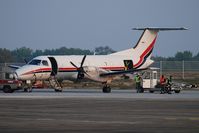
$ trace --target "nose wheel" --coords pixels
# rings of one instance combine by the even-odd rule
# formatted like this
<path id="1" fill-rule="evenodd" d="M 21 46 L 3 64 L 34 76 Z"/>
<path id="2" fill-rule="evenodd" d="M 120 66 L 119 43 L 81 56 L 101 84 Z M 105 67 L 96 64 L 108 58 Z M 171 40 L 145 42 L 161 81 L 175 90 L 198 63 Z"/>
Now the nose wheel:
<path id="1" fill-rule="evenodd" d="M 32 87 L 28 88 L 24 88 L 24 92 L 32 92 Z"/>
<path id="2" fill-rule="evenodd" d="M 104 85 L 102 89 L 103 93 L 110 93 L 111 91 L 111 87 L 107 85 L 105 85 L 105 87 Z"/>
<path id="3" fill-rule="evenodd" d="M 31 80 L 26 80 L 28 81 L 25 81 L 22 83 L 22 87 L 25 93 L 26 92 L 32 92 L 33 87 L 32 89 L 32 87 L 34 82 L 29 81 Z"/>

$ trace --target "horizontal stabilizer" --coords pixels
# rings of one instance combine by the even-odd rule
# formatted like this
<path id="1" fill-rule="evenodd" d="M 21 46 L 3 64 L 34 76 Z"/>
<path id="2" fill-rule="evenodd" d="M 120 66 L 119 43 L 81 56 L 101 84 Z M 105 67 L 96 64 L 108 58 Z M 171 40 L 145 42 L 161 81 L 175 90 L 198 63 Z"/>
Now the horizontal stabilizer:
<path id="1" fill-rule="evenodd" d="M 146 29 L 150 30 L 163 31 L 177 30 L 188 30 L 188 29 L 183 27 L 177 28 L 165 28 L 151 27 L 148 27 L 144 28 L 134 28 L 131 30 L 145 30 Z"/>

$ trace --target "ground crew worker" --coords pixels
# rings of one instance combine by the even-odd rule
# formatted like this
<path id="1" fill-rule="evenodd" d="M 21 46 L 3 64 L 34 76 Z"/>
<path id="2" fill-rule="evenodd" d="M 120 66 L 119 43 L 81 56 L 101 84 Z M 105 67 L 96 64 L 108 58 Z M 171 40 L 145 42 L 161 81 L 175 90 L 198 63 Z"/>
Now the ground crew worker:
<path id="1" fill-rule="evenodd" d="M 160 80 L 161 89 L 161 93 L 162 95 L 165 91 L 166 80 L 164 76 L 165 75 L 161 75 Z"/>
<path id="2" fill-rule="evenodd" d="M 142 91 L 141 82 L 141 78 L 137 73 L 134 79 L 135 80 L 137 93 L 143 92 Z"/>
<path id="3" fill-rule="evenodd" d="M 170 94 L 171 94 L 171 88 L 172 80 L 172 76 L 169 76 L 169 79 L 168 77 L 166 81 L 167 83 L 166 82 L 167 87 L 167 93 Z"/>
<path id="4" fill-rule="evenodd" d="M 172 76 L 170 74 L 169 78 L 169 82 L 172 83 Z"/>

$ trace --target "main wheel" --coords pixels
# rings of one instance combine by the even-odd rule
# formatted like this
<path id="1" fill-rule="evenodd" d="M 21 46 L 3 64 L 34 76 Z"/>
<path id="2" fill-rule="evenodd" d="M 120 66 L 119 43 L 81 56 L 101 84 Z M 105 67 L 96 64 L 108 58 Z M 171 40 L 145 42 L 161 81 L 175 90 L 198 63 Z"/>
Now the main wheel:
<path id="1" fill-rule="evenodd" d="M 7 85 L 3 87 L 3 92 L 6 93 L 13 93 L 14 91 L 15 90 L 11 89 L 11 87 Z"/>
<path id="2" fill-rule="evenodd" d="M 180 90 L 175 90 L 174 89 L 175 93 L 180 93 Z"/>
<path id="3" fill-rule="evenodd" d="M 108 86 L 104 86 L 103 88 L 103 92 L 106 93 L 110 93 L 111 92 L 111 88 Z"/>
<path id="4" fill-rule="evenodd" d="M 154 93 L 154 90 L 149 90 L 150 93 Z"/>
<path id="5" fill-rule="evenodd" d="M 62 90 L 60 89 L 54 89 L 56 93 L 57 92 L 62 92 Z"/>

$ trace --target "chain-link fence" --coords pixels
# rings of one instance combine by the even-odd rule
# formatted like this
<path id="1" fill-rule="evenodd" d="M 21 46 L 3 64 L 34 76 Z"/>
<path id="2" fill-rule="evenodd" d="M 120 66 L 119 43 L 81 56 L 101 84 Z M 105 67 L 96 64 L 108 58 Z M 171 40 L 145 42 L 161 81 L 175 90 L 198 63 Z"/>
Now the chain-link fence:
<path id="1" fill-rule="evenodd" d="M 160 75 L 162 75 L 162 74 L 167 76 L 172 75 L 174 79 L 199 79 L 199 61 L 161 61 L 157 62 L 153 62 L 155 63 L 151 66 L 154 67 L 160 68 L 159 71 L 160 71 Z"/>
<path id="2" fill-rule="evenodd" d="M 0 63 L 0 79 L 6 79 L 4 78 L 8 79 L 10 73 L 14 72 L 16 70 L 11 68 L 8 66 L 10 65 L 23 66 L 25 64 L 23 63 Z"/>

